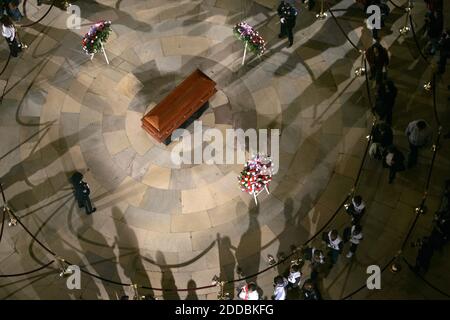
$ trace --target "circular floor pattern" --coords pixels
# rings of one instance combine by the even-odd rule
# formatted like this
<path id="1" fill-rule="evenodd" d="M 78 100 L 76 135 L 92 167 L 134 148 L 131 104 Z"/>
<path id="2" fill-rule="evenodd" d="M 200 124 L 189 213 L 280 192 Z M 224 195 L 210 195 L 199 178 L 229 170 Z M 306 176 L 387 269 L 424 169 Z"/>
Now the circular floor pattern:
<path id="1" fill-rule="evenodd" d="M 21 160 L 8 171 L 4 179 L 12 204 L 24 216 L 23 222 L 38 230 L 37 235 L 62 256 L 105 278 L 157 287 L 207 286 L 215 273 L 225 279 L 237 278 L 237 266 L 249 275 L 267 267 L 266 255 L 288 251 L 291 245 L 307 239 L 329 218 L 350 189 L 365 143 L 361 139 L 367 132 L 367 108 L 360 106 L 362 81 L 350 78 L 358 61 L 350 54 L 351 47 L 328 37 L 325 31 L 316 37 L 317 25 L 305 28 L 305 33 L 312 32 L 311 40 L 302 39 L 292 52 L 277 44 L 277 25 L 271 20 L 262 28 L 275 48 L 259 61 L 250 59 L 246 66 L 241 67 L 242 45 L 232 36 L 232 22 L 198 19 L 164 19 L 159 16 L 150 25 L 134 21 L 139 27 L 118 23 L 113 26 L 114 33 L 106 46 L 111 63 L 108 67 L 99 55 L 92 62 L 74 47 L 80 36 L 74 32 L 55 36 L 62 45 L 55 48 L 41 70 L 40 81 L 33 82 L 19 108 L 20 117 L 39 121 L 41 126 L 26 128 L 16 136 L 23 143 L 16 154 Z M 210 107 L 201 117 L 204 128 L 280 129 L 280 170 L 274 178 L 270 195 L 263 194 L 257 207 L 250 197 L 239 190 L 236 178 L 243 165 L 198 165 L 176 166 L 170 161 L 170 151 L 177 143 L 166 146 L 158 144 L 140 128 L 140 118 L 195 68 L 199 68 L 217 82 L 219 91 L 210 103 Z M 91 186 L 98 212 L 88 217 L 74 205 L 67 177 L 75 170 L 82 170 Z M 92 280 L 83 294 L 85 298 L 111 297 L 125 289 Z M 26 239 L 19 239 L 17 248 L 31 253 L 31 260 L 45 263 L 47 255 Z M 28 292 L 33 297 L 41 286 L 59 285 L 56 277 L 49 277 Z M 332 50 L 323 54 L 310 43 L 321 40 L 329 44 Z M 154 14 L 136 5 L 137 17 L 142 20 Z M 259 284 L 271 290 L 272 271 L 267 277 L 259 279 Z M 15 113 L 6 109 L 3 121 L 15 123 Z M 215 298 L 216 287 L 201 292 L 211 298 Z M 104 16 L 116 15 L 125 20 L 123 12 L 107 11 Z M 345 166 L 336 165 L 341 158 L 350 159 Z M 174 298 L 169 293 L 155 292 L 165 298 Z M 37 134 L 31 141 L 25 141 L 31 132 Z M 17 78 L 26 72 L 18 67 Z M 20 231 L 12 231 L 13 239 Z M 14 100 L 14 90 L 8 98 Z M 51 44 L 57 40 L 46 38 Z"/>

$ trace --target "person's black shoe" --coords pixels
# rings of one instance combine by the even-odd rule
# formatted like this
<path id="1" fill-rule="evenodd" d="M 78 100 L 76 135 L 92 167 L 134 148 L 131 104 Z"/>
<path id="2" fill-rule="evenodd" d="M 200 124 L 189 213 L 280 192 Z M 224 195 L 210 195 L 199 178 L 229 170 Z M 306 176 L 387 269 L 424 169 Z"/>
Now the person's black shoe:
<path id="1" fill-rule="evenodd" d="M 280 39 L 285 37 L 286 36 L 280 33 L 278 36 L 279 39 L 280 37 Z"/>
<path id="2" fill-rule="evenodd" d="M 96 207 L 95 209 L 94 207 L 91 213 L 93 213 L 97 211 Z"/>
<path id="3" fill-rule="evenodd" d="M 292 47 L 293 43 L 291 43 L 286 47 L 288 48 Z"/>

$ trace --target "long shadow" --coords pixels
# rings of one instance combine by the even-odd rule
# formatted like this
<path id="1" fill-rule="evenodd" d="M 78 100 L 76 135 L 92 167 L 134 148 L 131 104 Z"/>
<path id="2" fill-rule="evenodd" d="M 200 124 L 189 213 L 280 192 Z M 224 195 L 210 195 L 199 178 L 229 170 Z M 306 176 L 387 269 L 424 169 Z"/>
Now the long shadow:
<path id="1" fill-rule="evenodd" d="M 60 172 L 53 176 L 48 178 L 39 185 L 36 186 L 31 183 L 28 178 L 51 164 L 65 154 L 71 147 L 75 145 L 78 139 L 78 132 L 55 140 L 41 148 L 36 152 L 32 151 L 30 155 L 24 160 L 15 165 L 1 178 L 5 191 L 15 183 L 23 181 L 27 183 L 32 189 L 23 192 L 23 193 L 15 195 L 11 200 L 18 210 L 26 207 L 30 207 L 46 199 L 51 196 L 51 190 L 59 190 L 68 185 L 69 172 Z M 90 136 L 90 129 L 86 127 L 86 136 Z M 33 151 L 38 145 L 40 141 L 39 139 Z M 41 188 L 46 185 L 49 188 Z"/>
<path id="2" fill-rule="evenodd" d="M 177 292 L 177 288 L 173 274 L 170 268 L 165 267 L 166 263 L 166 261 L 164 255 L 161 251 L 157 251 L 156 254 L 156 259 L 157 263 L 161 266 L 161 287 L 170 289 L 172 291 L 164 291 L 162 292 L 164 301 L 165 300 L 180 300 L 180 298 Z"/>
<path id="3" fill-rule="evenodd" d="M 118 257 L 119 263 L 126 277 L 133 283 L 137 283 L 144 286 L 151 287 L 151 283 L 141 257 L 138 240 L 133 230 L 128 225 L 124 217 L 122 222 L 118 220 L 124 216 L 118 207 L 113 207 L 112 212 L 113 220 L 115 225 L 117 236 L 115 242 L 119 250 Z M 131 262 L 130 260 L 128 252 L 130 249 L 133 253 Z M 146 294 L 153 295 L 153 290 L 146 290 Z M 126 243 L 122 238 L 126 239 Z"/>
<path id="4" fill-rule="evenodd" d="M 245 276 L 253 275 L 259 271 L 260 259 L 261 237 L 261 231 L 260 226 L 258 221 L 259 207 L 254 207 L 248 212 L 249 218 L 249 223 L 247 231 L 242 235 L 239 243 L 236 249 L 235 255 L 238 267 L 242 270 Z M 247 282 L 252 282 L 256 281 L 256 276 L 247 279 Z M 249 254 L 256 251 L 256 253 L 252 255 Z"/>
<path id="5" fill-rule="evenodd" d="M 220 273 L 219 277 L 221 281 L 225 281 L 234 279 L 236 263 L 236 260 L 232 251 L 234 248 L 231 243 L 230 238 L 226 236 L 223 237 L 219 234 L 217 234 L 217 240 L 219 257 Z M 231 298 L 235 297 L 234 296 L 234 283 L 227 283 L 224 287 L 224 292 L 229 293 Z"/>
<path id="6" fill-rule="evenodd" d="M 84 241 L 80 241 L 79 244 L 83 252 L 86 259 L 89 263 L 89 268 L 86 268 L 88 271 L 107 279 L 110 279 L 116 281 L 120 281 L 114 250 L 114 249 L 108 242 L 104 236 L 98 231 L 93 228 L 93 219 L 91 214 L 84 219 L 85 225 L 81 225 L 78 229 L 80 234 L 85 232 L 89 232 L 89 238 L 95 241 L 96 245 L 93 245 Z M 119 296 L 126 295 L 123 287 L 116 286 L 115 289 Z M 106 291 L 110 299 L 117 299 L 117 297 L 110 292 Z M 87 227 L 89 230 L 85 231 Z M 108 257 L 114 257 L 112 259 Z"/>
<path id="7" fill-rule="evenodd" d="M 191 280 L 188 281 L 187 286 L 188 292 L 187 296 L 185 300 L 199 300 L 199 299 L 196 292 L 196 288 L 197 286 L 195 281 L 191 279 Z"/>

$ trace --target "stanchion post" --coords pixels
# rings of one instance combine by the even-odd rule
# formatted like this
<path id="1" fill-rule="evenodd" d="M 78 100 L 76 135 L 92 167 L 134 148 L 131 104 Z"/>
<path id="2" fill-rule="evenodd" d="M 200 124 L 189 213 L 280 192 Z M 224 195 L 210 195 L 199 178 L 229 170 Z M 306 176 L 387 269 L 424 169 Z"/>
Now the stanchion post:
<path id="1" fill-rule="evenodd" d="M 411 29 L 408 25 L 409 21 L 409 19 L 413 5 L 411 0 L 409 0 L 408 3 L 408 7 L 405 8 L 406 13 L 405 26 L 399 29 L 399 33 L 404 36 L 404 35 L 408 34 Z"/>
<path id="2" fill-rule="evenodd" d="M 361 53 L 361 66 L 355 70 L 355 75 L 359 77 L 362 76 L 364 76 L 366 72 L 365 65 L 364 67 L 365 56 L 366 52 L 363 50 L 358 51 Z"/>
<path id="3" fill-rule="evenodd" d="M 316 18 L 320 20 L 326 19 L 327 18 L 327 14 L 328 13 L 324 12 L 324 0 L 321 0 L 321 9 L 319 13 L 317 15 L 316 13 Z"/>
<path id="4" fill-rule="evenodd" d="M 13 215 L 10 213 L 12 212 L 10 208 L 8 207 L 2 184 L 0 182 L 0 190 L 2 197 L 3 203 L 2 208 L 3 214 L 7 214 L 9 219 L 8 226 L 15 226 L 17 225 L 17 221 Z"/>

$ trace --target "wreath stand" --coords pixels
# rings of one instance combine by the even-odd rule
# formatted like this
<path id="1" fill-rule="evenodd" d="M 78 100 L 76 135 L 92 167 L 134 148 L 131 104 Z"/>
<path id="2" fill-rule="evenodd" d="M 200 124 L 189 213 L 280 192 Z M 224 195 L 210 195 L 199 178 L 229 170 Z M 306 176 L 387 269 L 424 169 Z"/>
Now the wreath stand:
<path id="1" fill-rule="evenodd" d="M 262 189 L 257 192 L 253 191 L 252 193 L 254 198 L 255 204 L 258 205 L 258 203 L 257 198 L 260 193 L 264 190 L 268 193 L 266 194 L 270 194 L 269 190 L 267 186 L 267 184 L 265 184 L 264 189 Z"/>
<path id="2" fill-rule="evenodd" d="M 248 44 L 246 41 L 244 48 L 244 52 L 242 62 L 242 65 L 241 63 L 242 67 L 245 63 L 246 56 Z"/>
<path id="3" fill-rule="evenodd" d="M 101 47 L 101 51 L 103 54 L 106 61 L 108 65 L 110 64 L 106 52 L 104 48 L 103 42 L 101 41 L 100 40 Z M 95 55 L 95 53 L 91 53 L 91 58 L 90 60 L 92 61 Z"/>

